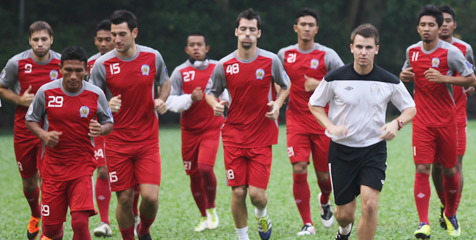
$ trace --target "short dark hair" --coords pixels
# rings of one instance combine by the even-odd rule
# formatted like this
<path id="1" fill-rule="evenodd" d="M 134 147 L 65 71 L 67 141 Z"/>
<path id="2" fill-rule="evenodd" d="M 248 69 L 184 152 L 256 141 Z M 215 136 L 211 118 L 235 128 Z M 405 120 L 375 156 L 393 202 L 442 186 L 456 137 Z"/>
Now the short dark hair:
<path id="1" fill-rule="evenodd" d="M 64 61 L 67 60 L 78 60 L 84 63 L 86 67 L 87 64 L 88 57 L 86 51 L 82 48 L 78 46 L 68 46 L 62 51 L 61 56 L 61 65 L 63 65 Z"/>
<path id="2" fill-rule="evenodd" d="M 296 15 L 295 22 L 297 24 L 300 17 L 309 16 L 311 16 L 316 19 L 316 23 L 317 25 L 319 21 L 319 17 L 317 11 L 313 9 L 305 7 L 306 8 L 302 8 Z"/>
<path id="3" fill-rule="evenodd" d="M 131 12 L 127 10 L 117 10 L 115 11 L 114 11 L 110 18 L 110 22 L 115 25 L 121 24 L 121 23 L 125 22 L 127 23 L 128 27 L 131 31 L 135 28 L 137 28 L 137 20 L 135 15 Z"/>
<path id="4" fill-rule="evenodd" d="M 420 11 L 418 15 L 418 18 L 417 25 L 419 25 L 420 21 L 423 16 L 431 16 L 435 18 L 439 28 L 440 27 L 441 27 L 443 23 L 443 17 L 442 12 L 440 9 L 433 5 L 427 4 L 429 5 L 425 5 Z"/>
<path id="5" fill-rule="evenodd" d="M 367 23 L 366 24 L 362 24 L 353 30 L 351 34 L 351 42 L 353 45 L 355 38 L 356 37 L 354 36 L 359 35 L 365 38 L 369 38 L 373 37 L 375 41 L 375 44 L 378 45 L 379 43 L 379 35 L 378 31 L 374 25 Z"/>
<path id="6" fill-rule="evenodd" d="M 37 31 L 46 30 L 50 36 L 50 38 L 53 34 L 53 32 L 52 28 L 47 22 L 43 21 L 36 21 L 32 23 L 29 28 L 30 36 L 30 38 L 32 34 Z"/>
<path id="7" fill-rule="evenodd" d="M 239 26 L 240 21 L 243 17 L 244 18 L 248 20 L 251 20 L 256 19 L 257 21 L 257 25 L 258 29 L 261 29 L 261 19 L 259 15 L 251 8 L 250 8 L 246 10 L 241 12 L 238 16 L 236 20 L 236 28 L 240 27 Z"/>
<path id="8" fill-rule="evenodd" d="M 439 8 L 442 12 L 443 13 L 447 13 L 451 15 L 453 19 L 453 21 L 456 21 L 456 15 L 453 9 L 454 8 L 449 7 L 451 6 L 445 5 L 444 6 L 440 6 Z"/>
<path id="9" fill-rule="evenodd" d="M 194 31 L 194 32 L 189 33 L 186 40 L 186 45 L 188 45 L 188 38 L 191 36 L 202 36 L 204 38 L 205 44 L 207 47 L 208 45 L 207 38 L 203 33 L 198 31 Z"/>
<path id="10" fill-rule="evenodd" d="M 101 30 L 110 31 L 111 29 L 111 23 L 109 19 L 104 19 L 100 21 L 96 26 L 96 32 L 97 32 Z"/>

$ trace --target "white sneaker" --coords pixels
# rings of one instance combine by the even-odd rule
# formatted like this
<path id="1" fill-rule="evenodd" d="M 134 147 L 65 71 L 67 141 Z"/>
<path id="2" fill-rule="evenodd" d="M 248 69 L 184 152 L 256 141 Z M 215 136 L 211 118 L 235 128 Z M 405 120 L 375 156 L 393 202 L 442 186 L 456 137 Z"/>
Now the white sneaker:
<path id="1" fill-rule="evenodd" d="M 330 228 L 332 225 L 334 221 L 334 216 L 333 212 L 331 208 L 330 202 L 329 200 L 327 204 L 320 204 L 321 214 L 321 221 L 324 227 L 326 228 Z M 320 203 L 321 195 L 323 194 L 319 193 L 318 198 Z"/>
<path id="2" fill-rule="evenodd" d="M 315 235 L 315 229 L 311 223 L 306 223 L 297 234 L 298 236 L 311 235 Z"/>
<path id="3" fill-rule="evenodd" d="M 218 227 L 219 223 L 219 218 L 216 212 L 216 208 L 209 208 L 211 209 L 207 209 L 206 212 L 207 218 L 206 216 L 207 222 L 208 229 L 215 229 Z"/>
<path id="4" fill-rule="evenodd" d="M 195 232 L 199 232 L 203 231 L 208 228 L 207 219 L 206 217 L 201 217 L 199 224 L 196 226 L 194 230 Z"/>
<path id="5" fill-rule="evenodd" d="M 112 230 L 108 224 L 103 222 L 101 222 L 99 226 L 94 229 L 94 232 L 93 232 L 96 237 L 111 237 L 112 235 Z"/>
<path id="6" fill-rule="evenodd" d="M 135 216 L 134 219 L 134 236 L 137 237 L 138 235 L 139 226 L 140 222 L 140 218 L 139 216 Z"/>

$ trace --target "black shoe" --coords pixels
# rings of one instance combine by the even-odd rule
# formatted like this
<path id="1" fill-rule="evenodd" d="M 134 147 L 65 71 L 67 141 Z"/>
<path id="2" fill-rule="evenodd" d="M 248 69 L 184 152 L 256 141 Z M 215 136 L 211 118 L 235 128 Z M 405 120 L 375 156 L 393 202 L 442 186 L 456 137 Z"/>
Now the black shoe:
<path id="1" fill-rule="evenodd" d="M 339 229 L 336 236 L 334 240 L 348 240 L 351 234 L 352 229 L 353 225 L 352 223 L 350 232 L 346 235 L 344 235 L 340 234 Z"/>
<path id="2" fill-rule="evenodd" d="M 148 233 L 142 236 L 137 237 L 140 239 L 138 240 L 152 240 L 151 235 L 150 237 L 150 233 Z"/>

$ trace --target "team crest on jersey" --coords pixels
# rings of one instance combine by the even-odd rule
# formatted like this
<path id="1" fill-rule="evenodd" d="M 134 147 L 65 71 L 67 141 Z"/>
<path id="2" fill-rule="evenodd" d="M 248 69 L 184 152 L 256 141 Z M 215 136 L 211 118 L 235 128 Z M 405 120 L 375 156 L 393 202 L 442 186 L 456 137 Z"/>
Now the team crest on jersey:
<path id="1" fill-rule="evenodd" d="M 256 79 L 260 80 L 264 80 L 263 79 L 265 75 L 265 71 L 262 69 L 257 69 L 256 72 Z"/>
<path id="2" fill-rule="evenodd" d="M 49 76 L 50 74 L 50 78 L 52 81 L 57 79 L 58 77 L 58 71 L 56 70 L 51 70 Z"/>
<path id="3" fill-rule="evenodd" d="M 209 89 L 213 86 L 213 82 L 211 78 L 210 77 L 207 83 L 206 88 Z"/>
<path id="4" fill-rule="evenodd" d="M 31 115 L 33 112 L 33 106 L 31 103 L 27 111 L 27 115 Z"/>
<path id="5" fill-rule="evenodd" d="M 432 62 L 432 67 L 434 68 L 438 68 L 438 67 L 440 63 L 440 59 L 435 57 L 435 58 L 432 59 L 431 64 Z"/>
<path id="6" fill-rule="evenodd" d="M 317 69 L 319 65 L 319 60 L 317 59 L 312 59 L 311 62 L 310 68 L 313 69 Z"/>
<path id="7" fill-rule="evenodd" d="M 5 69 L 4 68 L 0 74 L 0 79 L 5 79 L 6 73 Z"/>
<path id="8" fill-rule="evenodd" d="M 83 118 L 87 118 L 89 114 L 89 110 L 90 111 L 88 107 L 86 106 L 82 106 L 79 111 L 80 111 L 80 117 Z"/>
<path id="9" fill-rule="evenodd" d="M 142 75 L 149 75 L 150 69 L 149 65 L 145 64 L 141 66 L 141 69 Z"/>

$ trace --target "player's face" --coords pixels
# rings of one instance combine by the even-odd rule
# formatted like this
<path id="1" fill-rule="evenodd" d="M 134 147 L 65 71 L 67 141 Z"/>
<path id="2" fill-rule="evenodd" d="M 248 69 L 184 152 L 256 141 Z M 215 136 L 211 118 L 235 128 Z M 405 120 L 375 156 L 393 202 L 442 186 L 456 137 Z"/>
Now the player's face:
<path id="1" fill-rule="evenodd" d="M 189 36 L 187 42 L 187 46 L 185 47 L 185 51 L 192 59 L 201 61 L 205 59 L 207 54 L 209 50 L 209 45 L 208 47 L 205 43 L 205 38 L 202 36 Z"/>
<path id="2" fill-rule="evenodd" d="M 439 35 L 440 38 L 445 39 L 453 36 L 454 29 L 456 29 L 457 25 L 455 21 L 453 19 L 450 13 L 443 13 L 443 15 L 444 19 L 443 24 L 441 27 L 441 31 Z"/>
<path id="3" fill-rule="evenodd" d="M 317 25 L 316 19 L 314 17 L 310 16 L 304 16 L 299 18 L 297 24 L 294 25 L 294 30 L 297 34 L 299 40 L 306 41 L 304 42 L 314 41 L 314 38 L 317 33 L 319 28 Z"/>
<path id="4" fill-rule="evenodd" d="M 360 35 L 356 35 L 354 39 L 354 41 L 350 46 L 351 51 L 353 54 L 354 58 L 354 62 L 356 62 L 359 66 L 363 67 L 372 66 L 374 62 L 374 57 L 378 54 L 379 46 L 380 45 L 376 45 L 375 40 L 373 37 L 365 38 L 364 37 Z"/>
<path id="5" fill-rule="evenodd" d="M 113 41 L 111 32 L 106 30 L 99 30 L 94 38 L 95 46 L 96 44 L 98 50 L 101 54 L 101 55 L 106 53 L 114 49 L 114 43 Z"/>
<path id="6" fill-rule="evenodd" d="M 62 65 L 60 65 L 60 73 L 62 74 L 63 78 L 63 87 L 69 92 L 74 93 L 80 91 L 82 87 L 82 81 L 85 77 L 87 73 L 87 67 L 85 62 L 84 61 L 74 60 L 64 60 Z"/>
<path id="7" fill-rule="evenodd" d="M 256 19 L 249 20 L 244 18 L 241 18 L 239 22 L 239 26 L 235 30 L 235 34 L 238 38 L 238 44 L 244 48 L 245 49 L 249 49 L 253 47 L 256 47 L 257 43 L 257 39 L 261 36 L 261 31 L 262 30 L 258 29 L 258 23 Z"/>
<path id="8" fill-rule="evenodd" d="M 46 30 L 39 30 L 41 31 L 36 31 L 32 33 L 29 39 L 29 43 L 33 50 L 34 54 L 40 58 L 41 58 L 45 56 L 49 53 L 50 48 L 53 43 L 53 37 L 49 35 L 48 31 Z"/>
<path id="9" fill-rule="evenodd" d="M 124 22 L 120 24 L 112 24 L 111 27 L 111 32 L 115 46 L 116 50 L 119 52 L 127 52 L 130 48 L 134 46 L 135 42 L 135 38 L 137 37 L 138 30 L 139 29 L 135 28 L 131 31 L 128 27 L 127 23 L 125 22 Z"/>
<path id="10" fill-rule="evenodd" d="M 429 43 L 434 41 L 438 39 L 438 36 L 440 29 L 438 26 L 436 19 L 432 16 L 422 16 L 419 23 L 417 27 L 417 30 L 420 35 L 423 42 Z"/>

